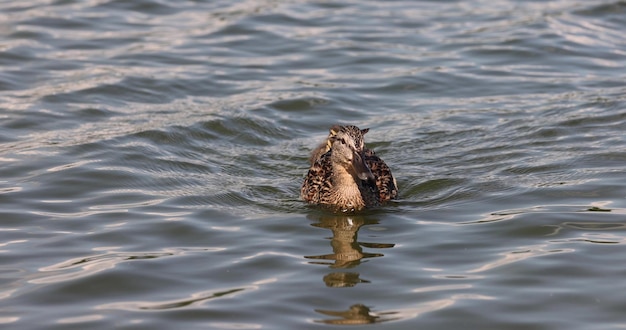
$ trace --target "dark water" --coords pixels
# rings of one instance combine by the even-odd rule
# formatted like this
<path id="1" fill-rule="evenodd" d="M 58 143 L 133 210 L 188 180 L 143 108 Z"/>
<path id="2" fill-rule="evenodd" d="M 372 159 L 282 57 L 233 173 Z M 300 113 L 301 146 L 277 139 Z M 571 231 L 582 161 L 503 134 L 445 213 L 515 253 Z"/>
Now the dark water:
<path id="1" fill-rule="evenodd" d="M 626 64 L 626 1 L 116 1 L 1 1 L 0 7 L 0 323 L 4 329 L 312 329 L 371 323 L 367 328 L 419 329 L 617 329 L 626 327 Z M 392 167 L 400 188 L 400 200 L 386 207 L 354 216 L 331 215 L 306 206 L 297 198 L 310 151 L 336 122 L 371 128 L 366 141 Z"/>

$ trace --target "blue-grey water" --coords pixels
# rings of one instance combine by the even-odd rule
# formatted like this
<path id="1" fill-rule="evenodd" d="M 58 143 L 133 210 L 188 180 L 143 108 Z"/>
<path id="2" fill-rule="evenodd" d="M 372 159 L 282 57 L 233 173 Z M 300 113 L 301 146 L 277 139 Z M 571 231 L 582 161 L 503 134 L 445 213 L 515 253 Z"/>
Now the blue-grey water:
<path id="1" fill-rule="evenodd" d="M 0 2 L 0 326 L 5 329 L 317 329 L 343 327 L 379 329 L 624 329 L 626 318 L 626 1 L 481 1 L 316 1 L 25 0 Z M 336 123 L 370 127 L 365 142 L 387 162 L 399 182 L 400 198 L 386 207 L 353 215 L 332 214 L 306 205 L 298 196 L 310 152 Z"/>

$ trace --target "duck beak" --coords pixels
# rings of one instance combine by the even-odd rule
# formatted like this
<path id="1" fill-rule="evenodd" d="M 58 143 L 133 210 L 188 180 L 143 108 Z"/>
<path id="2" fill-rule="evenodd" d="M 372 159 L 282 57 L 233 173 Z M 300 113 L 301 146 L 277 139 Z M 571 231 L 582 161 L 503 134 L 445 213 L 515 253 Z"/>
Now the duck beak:
<path id="1" fill-rule="evenodd" d="M 367 164 L 366 164 L 362 154 L 357 152 L 353 152 L 352 167 L 355 173 L 359 179 L 364 180 L 375 180 L 375 178 Z"/>

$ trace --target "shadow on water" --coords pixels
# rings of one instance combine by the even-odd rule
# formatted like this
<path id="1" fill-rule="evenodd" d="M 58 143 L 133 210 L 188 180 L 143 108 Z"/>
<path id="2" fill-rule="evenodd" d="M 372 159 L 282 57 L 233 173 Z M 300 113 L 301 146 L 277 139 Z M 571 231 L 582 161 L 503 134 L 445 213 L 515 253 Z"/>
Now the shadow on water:
<path id="1" fill-rule="evenodd" d="M 311 260 L 310 264 L 327 265 L 332 271 L 323 276 L 323 280 L 327 287 L 336 288 L 350 288 L 362 283 L 372 283 L 360 277 L 360 273 L 352 271 L 336 271 L 357 268 L 365 259 L 383 257 L 384 253 L 376 253 L 366 252 L 363 248 L 383 249 L 395 247 L 395 243 L 371 243 L 358 240 L 358 231 L 364 226 L 379 224 L 379 220 L 373 217 L 361 215 L 333 215 L 327 214 L 323 215 L 315 214 L 307 217 L 315 222 L 312 226 L 331 230 L 330 244 L 332 248 L 332 253 L 317 255 L 303 256 Z M 372 313 L 368 306 L 358 303 L 351 306 L 348 310 L 338 311 L 315 309 L 317 313 L 339 318 L 319 320 L 315 322 L 339 325 L 348 325 L 378 323 L 396 319 L 388 316 L 396 313 L 393 312 Z"/>

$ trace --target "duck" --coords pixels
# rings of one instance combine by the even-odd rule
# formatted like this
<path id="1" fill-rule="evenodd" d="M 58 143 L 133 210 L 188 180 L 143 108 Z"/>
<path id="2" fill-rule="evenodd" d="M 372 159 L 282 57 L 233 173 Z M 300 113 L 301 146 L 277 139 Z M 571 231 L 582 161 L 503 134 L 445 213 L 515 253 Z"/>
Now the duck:
<path id="1" fill-rule="evenodd" d="M 364 135 L 369 132 L 369 128 L 363 129 L 353 125 L 335 125 L 330 128 L 327 139 L 313 150 L 309 159 L 310 167 L 302 185 L 300 194 L 302 199 L 310 204 L 322 206 L 343 212 L 353 212 L 380 206 L 397 197 L 398 191 L 396 181 L 386 163 L 364 144 Z"/>

